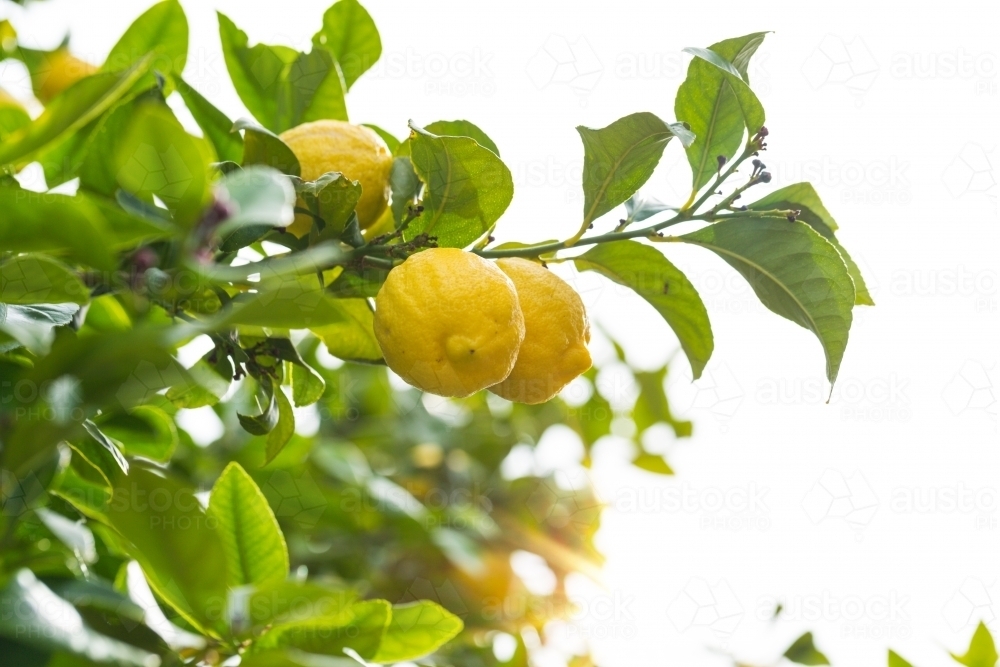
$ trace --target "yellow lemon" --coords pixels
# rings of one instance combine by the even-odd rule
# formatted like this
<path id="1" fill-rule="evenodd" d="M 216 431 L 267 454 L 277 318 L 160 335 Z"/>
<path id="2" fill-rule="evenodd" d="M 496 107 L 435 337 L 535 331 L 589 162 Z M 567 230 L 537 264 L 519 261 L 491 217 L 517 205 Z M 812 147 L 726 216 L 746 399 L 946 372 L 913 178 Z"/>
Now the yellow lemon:
<path id="1" fill-rule="evenodd" d="M 504 381 L 490 388 L 492 392 L 511 401 L 532 404 L 547 402 L 573 379 L 590 368 L 592 362 L 587 347 L 590 337 L 589 323 L 583 303 L 579 296 L 567 283 L 536 262 L 518 258 L 499 259 L 496 264 L 512 281 L 516 289 L 525 324 L 525 336 L 514 368 Z"/>
<path id="2" fill-rule="evenodd" d="M 37 97 L 40 101 L 46 104 L 67 88 L 81 79 L 91 75 L 99 71 L 97 67 L 74 56 L 66 48 L 61 48 L 47 55 L 36 73 L 34 84 L 34 90 Z"/>
<path id="3" fill-rule="evenodd" d="M 364 229 L 375 223 L 387 208 L 389 197 L 389 179 L 393 158 L 385 142 L 369 128 L 337 120 L 320 120 L 303 124 L 286 131 L 279 136 L 291 149 L 300 163 L 302 180 L 312 181 L 328 172 L 340 172 L 349 179 L 359 181 L 362 191 L 356 210 L 360 227 Z M 299 239 L 307 234 L 312 225 L 312 218 L 300 214 L 287 229 Z M 301 200 L 297 205 L 305 208 Z"/>
<path id="4" fill-rule="evenodd" d="M 514 284 L 496 265 L 474 254 L 453 248 L 433 248 L 414 254 L 391 271 L 376 297 L 374 332 L 388 366 L 410 384 L 425 391 L 443 396 L 464 397 L 501 382 L 513 368 L 526 331 Z"/>

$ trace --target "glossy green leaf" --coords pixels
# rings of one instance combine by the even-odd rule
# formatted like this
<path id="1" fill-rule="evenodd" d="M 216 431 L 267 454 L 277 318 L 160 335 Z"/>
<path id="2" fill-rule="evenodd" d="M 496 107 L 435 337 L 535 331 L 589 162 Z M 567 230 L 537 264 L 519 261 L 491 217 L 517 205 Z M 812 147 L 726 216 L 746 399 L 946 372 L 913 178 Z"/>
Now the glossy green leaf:
<path id="1" fill-rule="evenodd" d="M 484 131 L 470 121 L 463 120 L 446 121 L 442 120 L 433 122 L 425 127 L 427 131 L 440 136 L 460 136 L 469 137 L 473 139 L 481 146 L 488 149 L 498 156 L 500 156 L 500 151 L 494 142 L 488 137 Z"/>
<path id="2" fill-rule="evenodd" d="M 964 655 L 951 654 L 955 661 L 967 667 L 995 667 L 999 657 L 994 640 L 986 625 L 981 620 L 971 639 L 968 649 Z"/>
<path id="3" fill-rule="evenodd" d="M 36 354 L 46 354 L 54 336 L 53 327 L 65 325 L 71 321 L 79 309 L 75 304 L 45 304 L 23 305 L 0 303 L 0 350 L 5 351 L 21 344 Z"/>
<path id="4" fill-rule="evenodd" d="M 50 151 L 66 142 L 82 138 L 84 134 L 82 130 L 128 93 L 149 70 L 152 58 L 145 58 L 126 71 L 102 73 L 82 79 L 48 105 L 40 116 L 28 125 L 15 132 L 0 145 L 0 166 L 6 166 L 16 171 L 33 161 L 41 159 L 46 151 Z"/>
<path id="5" fill-rule="evenodd" d="M 105 434 L 101 431 L 93 421 L 88 419 L 83 422 L 84 429 L 96 443 L 101 446 L 120 469 L 122 473 L 127 475 L 129 470 L 129 464 L 119 448 L 118 444 L 114 442 Z M 113 473 L 108 473 L 109 482 L 113 482 L 117 478 L 117 474 Z M 91 459 L 92 463 L 96 462 Z"/>
<path id="6" fill-rule="evenodd" d="M 278 136 L 248 119 L 239 119 L 234 123 L 232 130 L 244 130 L 244 147 L 241 164 L 245 166 L 258 164 L 268 166 L 288 175 L 298 176 L 301 172 L 301 167 L 293 151 Z"/>
<path id="7" fill-rule="evenodd" d="M 224 626 L 223 619 L 229 576 L 226 555 L 221 536 L 195 496 L 195 491 L 159 470 L 134 463 L 127 477 L 122 477 L 115 485 L 113 498 L 107 514 L 107 522 L 123 539 L 123 547 L 141 566 L 152 589 L 183 617 L 197 628 L 207 631 L 221 631 Z"/>
<path id="8" fill-rule="evenodd" d="M 293 364 L 291 374 L 293 393 L 293 402 L 296 407 L 301 407 L 315 403 L 322 397 L 325 389 L 325 381 L 315 370 L 304 364 Z"/>
<path id="9" fill-rule="evenodd" d="M 293 648 L 312 653 L 342 657 L 344 648 L 351 648 L 366 660 L 371 660 L 376 654 L 383 637 L 391 621 L 393 607 L 385 600 L 369 600 L 355 603 L 351 607 L 350 620 L 346 620 L 339 615 L 332 618 L 321 617 L 302 622 L 278 626 L 263 635 L 255 644 L 255 652 L 278 648 Z"/>
<path id="10" fill-rule="evenodd" d="M 209 501 L 208 516 L 216 520 L 227 559 L 228 585 L 233 588 L 251 584 L 264 585 L 283 581 L 287 577 L 289 565 L 287 549 L 282 533 L 266 499 L 251 477 L 235 462 L 228 465 L 213 486 Z"/>
<path id="11" fill-rule="evenodd" d="M 74 521 L 45 508 L 36 508 L 35 512 L 38 517 L 53 534 L 64 544 L 71 549 L 79 560 L 85 563 L 94 563 L 97 559 L 97 553 L 93 533 L 81 522 Z"/>
<path id="12" fill-rule="evenodd" d="M 805 665 L 828 665 L 830 664 L 826 656 L 815 648 L 811 632 L 806 632 L 796 640 L 783 654 L 785 658 L 794 663 Z"/>
<path id="13" fill-rule="evenodd" d="M 381 41 L 376 25 L 367 10 L 356 0 L 339 0 L 326 11 L 323 18 L 323 28 L 313 36 L 313 44 L 328 49 L 339 63 L 347 89 L 380 58 L 382 48 Z"/>
<path id="14" fill-rule="evenodd" d="M 714 340 L 706 309 L 697 292 L 686 276 L 654 248 L 635 241 L 625 240 L 597 245 L 574 260 L 577 270 L 593 270 L 615 282 L 630 288 L 652 305 L 674 331 L 691 365 L 693 378 L 699 378 L 713 351 Z"/>
<path id="15" fill-rule="evenodd" d="M 262 405 L 259 401 L 260 415 L 249 415 L 241 413 L 237 413 L 238 420 L 245 431 L 254 435 L 266 435 L 272 431 L 278 423 L 279 415 L 278 401 L 274 387 L 268 377 L 264 376 L 260 382 L 264 400 Z"/>
<path id="16" fill-rule="evenodd" d="M 898 654 L 891 650 L 888 650 L 888 667 L 913 667 L 913 665 Z"/>
<path id="17" fill-rule="evenodd" d="M 89 298 L 89 291 L 77 275 L 64 264 L 44 255 L 36 254 L 26 254 L 12 257 L 0 263 L 0 303 L 14 304 L 67 303 L 84 304 Z"/>
<path id="18" fill-rule="evenodd" d="M 234 87 L 247 108 L 262 125 L 276 134 L 307 121 L 326 119 L 348 120 L 344 94 L 346 88 L 340 67 L 331 52 L 324 47 L 315 46 L 310 53 L 300 53 L 288 47 L 259 44 L 250 47 L 247 35 L 226 16 L 219 12 L 218 16 L 224 57 Z"/>
<path id="19" fill-rule="evenodd" d="M 475 241 L 492 228 L 511 202 L 513 195 L 513 180 L 509 170 L 495 153 L 481 146 L 473 139 L 466 137 L 440 137 L 412 125 L 413 129 L 409 140 L 412 166 L 425 185 L 422 200 L 424 212 L 410 223 L 403 238 L 410 239 L 422 233 L 436 237 L 440 247 L 463 247 Z"/>
<path id="20" fill-rule="evenodd" d="M 826 372 L 831 384 L 835 382 L 847 344 L 855 298 L 854 284 L 840 255 L 832 245 L 805 223 L 784 220 L 754 219 L 720 222 L 675 239 L 712 250 L 744 277 L 767 308 L 811 331 L 820 339 L 826 358 Z"/>
<path id="21" fill-rule="evenodd" d="M 232 595 L 229 611 L 231 625 L 238 634 L 257 632 L 268 627 L 280 628 L 301 624 L 347 624 L 354 616 L 352 606 L 357 596 L 354 591 L 345 588 L 293 580 L 283 580 L 253 587 L 248 595 Z"/>
<path id="22" fill-rule="evenodd" d="M 761 211 L 768 210 L 798 210 L 802 212 L 796 218 L 808 224 L 835 246 L 843 259 L 854 282 L 856 291 L 855 305 L 875 305 L 858 266 L 835 237 L 835 232 L 838 227 L 832 216 L 822 203 L 812 184 L 803 182 L 785 187 L 771 193 L 760 200 L 748 205 L 748 209 Z"/>
<path id="23" fill-rule="evenodd" d="M 111 663 L 123 666 L 148 667 L 159 662 L 155 655 L 98 633 L 86 625 L 79 612 L 67 601 L 58 596 L 27 569 L 23 569 L 17 572 L 0 594 L 3 608 L 10 611 L 0 616 L 0 636 L 24 642 L 43 651 L 54 651 L 61 650 L 82 656 L 97 663 Z M 11 656 L 5 653 L 5 661 Z"/>
<path id="24" fill-rule="evenodd" d="M 339 307 L 340 320 L 320 326 L 310 327 L 313 333 L 322 340 L 330 354 L 341 359 L 370 362 L 380 362 L 382 358 L 381 350 L 374 335 L 373 322 L 374 315 L 368 302 L 364 299 L 333 299 Z"/>
<path id="25" fill-rule="evenodd" d="M 159 407 L 148 405 L 137 406 L 126 412 L 118 411 L 106 412 L 93 419 L 102 432 L 119 443 L 125 452 L 132 456 L 139 456 L 155 461 L 168 462 L 177 444 L 178 438 L 177 432 L 173 419 Z"/>
<path id="26" fill-rule="evenodd" d="M 282 450 L 294 434 L 295 422 L 292 407 L 288 399 L 280 387 L 276 387 L 274 396 L 278 412 L 278 420 L 273 429 L 268 433 L 265 452 L 265 464 L 270 463 Z"/>
<path id="27" fill-rule="evenodd" d="M 728 159 L 740 150 L 745 129 L 751 126 L 750 133 L 756 133 L 764 119 L 763 110 L 745 84 L 748 83 L 747 68 L 749 61 L 763 40 L 766 33 L 754 33 L 742 37 L 725 40 L 710 46 L 709 50 L 720 59 L 730 63 L 740 76 L 738 84 L 734 75 L 700 57 L 694 58 L 690 63 L 686 79 L 679 87 L 675 101 L 675 114 L 678 120 L 687 124 L 696 137 L 693 143 L 685 149 L 692 169 L 693 188 L 698 191 L 715 175 L 718 167 L 717 157 L 721 155 Z"/>
<path id="28" fill-rule="evenodd" d="M 344 231 L 349 220 L 354 212 L 362 193 L 362 188 L 358 181 L 353 181 L 338 172 L 328 172 L 312 182 L 301 182 L 298 188 L 299 194 L 310 210 L 323 219 L 323 227 L 317 236 L 321 240 L 337 240 Z"/>
<path id="29" fill-rule="evenodd" d="M 233 131 L 234 122 L 176 73 L 173 78 L 174 83 L 186 106 L 206 137 L 212 144 L 219 160 L 239 163 L 243 160 L 244 150 L 243 141 L 240 135 Z"/>
<path id="30" fill-rule="evenodd" d="M 102 69 L 109 71 L 119 71 L 128 68 L 148 55 L 153 54 L 150 68 L 166 76 L 182 73 L 186 63 L 188 48 L 188 23 L 180 3 L 176 0 L 163 0 L 150 8 L 134 21 L 111 50 Z"/>
<path id="31" fill-rule="evenodd" d="M 603 128 L 595 129 L 580 126 L 576 127 L 584 146 L 583 186 L 584 194 L 583 225 L 588 225 L 631 197 L 649 178 L 655 169 L 669 140 L 675 136 L 674 129 L 652 113 L 638 112 L 624 117 Z"/>
<path id="32" fill-rule="evenodd" d="M 424 600 L 407 604 L 393 605 L 390 623 L 372 660 L 378 663 L 392 663 L 413 660 L 429 654 L 455 637 L 463 628 L 463 621 L 436 603 Z"/>

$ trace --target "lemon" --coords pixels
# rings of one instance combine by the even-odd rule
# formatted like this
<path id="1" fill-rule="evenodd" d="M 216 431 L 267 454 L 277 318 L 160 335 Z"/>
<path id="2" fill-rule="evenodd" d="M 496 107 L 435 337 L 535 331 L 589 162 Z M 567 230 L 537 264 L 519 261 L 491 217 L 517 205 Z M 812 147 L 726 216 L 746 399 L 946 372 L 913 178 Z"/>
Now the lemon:
<path id="1" fill-rule="evenodd" d="M 363 230 L 375 223 L 387 208 L 389 197 L 389 179 L 393 158 L 385 142 L 369 128 L 337 120 L 321 120 L 303 124 L 286 131 L 279 136 L 291 149 L 300 163 L 302 180 L 312 181 L 328 172 L 339 172 L 349 179 L 358 181 L 362 187 L 362 194 L 356 208 L 359 225 Z M 299 214 L 287 230 L 300 239 L 308 233 L 312 225 L 310 216 Z M 296 206 L 306 207 L 301 201 Z"/>
<path id="2" fill-rule="evenodd" d="M 35 94 L 40 101 L 46 104 L 67 88 L 78 81 L 97 72 L 98 68 L 74 56 L 66 48 L 61 48 L 46 55 L 36 74 L 34 85 Z"/>
<path id="3" fill-rule="evenodd" d="M 374 332 L 388 366 L 410 384 L 425 391 L 443 396 L 464 397 L 501 382 L 514 367 L 525 332 L 524 322 L 513 283 L 496 265 L 474 254 L 453 248 L 433 248 L 414 254 L 391 271 L 376 297 Z"/>
<path id="4" fill-rule="evenodd" d="M 583 303 L 578 294 L 564 281 L 536 262 L 518 258 L 499 259 L 496 264 L 512 281 L 517 291 L 525 325 L 525 336 L 514 368 L 504 381 L 490 388 L 493 393 L 512 401 L 531 404 L 547 402 L 573 379 L 590 368 L 592 362 L 587 347 L 590 337 L 589 323 Z"/>

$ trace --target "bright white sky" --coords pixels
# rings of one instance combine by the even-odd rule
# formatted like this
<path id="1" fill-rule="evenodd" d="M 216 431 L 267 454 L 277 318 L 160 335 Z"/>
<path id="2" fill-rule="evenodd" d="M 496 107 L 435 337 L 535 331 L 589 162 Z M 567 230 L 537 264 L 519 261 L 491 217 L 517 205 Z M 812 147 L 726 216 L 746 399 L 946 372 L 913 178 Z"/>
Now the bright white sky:
<path id="1" fill-rule="evenodd" d="M 564 237 L 575 230 L 582 205 L 579 183 L 582 152 L 575 125 L 603 126 L 628 113 L 645 109 L 673 121 L 673 95 L 687 68 L 680 49 L 764 29 L 773 30 L 751 66 L 751 81 L 767 109 L 773 187 L 811 179 L 840 224 L 842 240 L 861 266 L 879 306 L 858 312 L 837 390 L 827 406 L 820 345 L 805 331 L 762 310 L 745 283 L 718 259 L 694 248 L 669 246 L 669 257 L 689 273 L 708 305 L 716 336 L 716 356 L 702 380 L 691 385 L 686 362 L 678 356 L 670 389 L 678 410 L 696 421 L 695 437 L 679 444 L 659 437 L 678 476 L 662 480 L 623 465 L 620 440 L 600 446 L 593 477 L 610 509 L 604 514 L 599 543 L 608 556 L 605 598 L 619 607 L 596 606 L 563 634 L 565 643 L 588 638 L 602 667 L 729 664 L 719 650 L 731 650 L 746 662 L 768 663 L 800 632 L 810 628 L 835 665 L 882 665 L 887 644 L 923 667 L 950 665 L 944 650 L 964 648 L 976 620 L 1000 613 L 1000 450 L 997 437 L 998 329 L 997 274 L 1000 87 L 999 6 L 992 2 L 881 4 L 868 1 L 659 3 L 637 2 L 373 2 L 367 3 L 383 34 L 383 62 L 358 82 L 349 99 L 352 121 L 376 123 L 402 137 L 407 121 L 465 118 L 476 122 L 495 140 L 514 175 L 517 194 L 496 236 L 525 241 Z M 246 114 L 226 77 L 213 9 L 224 11 L 256 41 L 307 47 L 327 2 L 215 2 L 184 2 L 193 30 L 186 79 L 234 117 Z M 3 5 L 23 35 L 52 46 L 70 29 L 74 51 L 97 63 L 149 0 L 51 0 L 26 12 Z M 677 341 L 652 309 L 631 294 L 559 267 L 580 288 L 596 321 L 624 342 L 631 362 L 652 369 L 674 353 Z M 684 200 L 689 176 L 679 146 L 674 145 L 644 191 L 670 203 Z M 574 447 L 570 438 L 555 432 L 539 453 L 561 462 Z M 610 369 L 601 387 L 619 401 L 629 393 L 628 378 Z M 766 620 L 775 598 L 784 598 L 788 616 L 774 623 Z M 14 88 L 23 73 L 7 66 L 0 79 Z M 595 357 L 607 357 L 607 345 L 596 341 Z"/>

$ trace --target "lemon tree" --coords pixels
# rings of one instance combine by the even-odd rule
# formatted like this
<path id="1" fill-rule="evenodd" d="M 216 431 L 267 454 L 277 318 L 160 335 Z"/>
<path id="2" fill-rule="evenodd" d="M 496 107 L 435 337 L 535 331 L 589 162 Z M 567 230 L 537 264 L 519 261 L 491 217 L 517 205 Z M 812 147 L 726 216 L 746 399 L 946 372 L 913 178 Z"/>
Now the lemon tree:
<path id="1" fill-rule="evenodd" d="M 583 209 L 559 240 L 527 245 L 504 237 L 504 215 L 514 195 L 513 179 L 497 144 L 469 119 L 377 127 L 348 115 L 348 91 L 382 55 L 382 40 L 371 16 L 356 0 L 339 0 L 326 13 L 307 50 L 252 42 L 233 17 L 217 14 L 225 67 L 246 111 L 220 108 L 184 78 L 189 46 L 188 22 L 179 1 L 165 0 L 135 19 L 102 63 L 89 64 L 63 44 L 53 51 L 35 51 L 13 23 L 0 22 L 0 57 L 19 60 L 30 72 L 37 105 L 0 91 L 0 463 L 3 476 L 0 577 L 4 608 L 21 610 L 0 620 L 0 652 L 23 665 L 242 665 L 389 664 L 425 659 L 456 665 L 528 665 L 530 649 L 520 631 L 569 614 L 562 587 L 513 620 L 494 611 L 525 596 L 508 562 L 515 549 L 540 553 L 562 583 L 572 571 L 591 571 L 600 560 L 592 541 L 600 509 L 584 489 L 570 492 L 539 476 L 500 484 L 502 463 L 515 446 L 557 423 L 573 429 L 589 449 L 621 417 L 593 387 L 596 376 L 587 348 L 592 326 L 580 296 L 549 267 L 592 272 L 635 291 L 663 318 L 663 339 L 675 339 L 696 379 L 715 353 L 710 319 L 694 283 L 668 259 L 678 243 L 699 247 L 742 274 L 766 308 L 816 335 L 831 386 L 845 356 L 854 308 L 873 304 L 861 273 L 837 237 L 837 223 L 809 183 L 771 184 L 765 111 L 750 85 L 747 66 L 766 35 L 755 33 L 688 50 L 693 57 L 668 121 L 651 112 L 636 112 L 597 128 L 581 127 Z M 659 423 L 684 438 L 692 425 L 672 413 L 664 390 L 665 368 L 633 372 L 643 391 L 626 417 L 635 424 L 636 468 L 671 475 L 667 460 L 642 448 L 641 433 Z M 654 198 L 651 178 L 668 142 L 680 142 L 692 171 L 690 197 L 667 205 Z M 436 504 L 438 491 L 476 499 L 475 485 L 502 484 L 478 505 Z M 804 665 L 825 659 L 805 634 L 784 655 Z M 214 439 L 185 420 L 198 409 L 226 427 Z M 27 190 L 18 178 L 30 164 L 41 165 L 47 191 Z M 561 388 L 571 381 L 592 390 L 582 407 L 560 399 Z M 987 660 L 993 642 L 978 632 L 964 664 Z M 501 632 L 513 642 L 514 656 L 502 662 L 490 646 Z M 398 380 L 430 393 L 462 398 L 441 404 Z M 319 435 L 306 435 L 310 415 L 319 415 Z"/>

